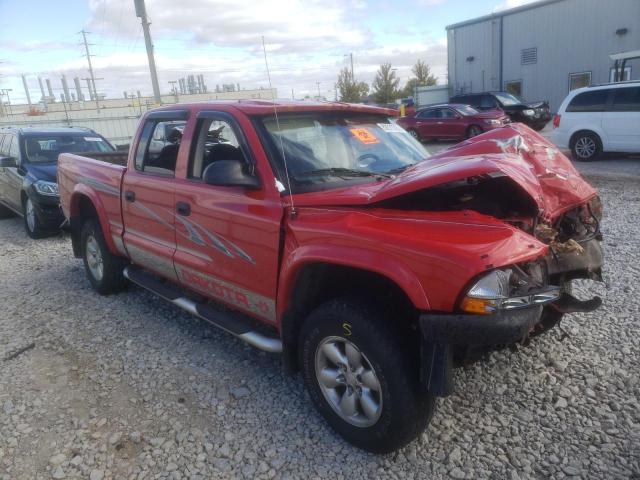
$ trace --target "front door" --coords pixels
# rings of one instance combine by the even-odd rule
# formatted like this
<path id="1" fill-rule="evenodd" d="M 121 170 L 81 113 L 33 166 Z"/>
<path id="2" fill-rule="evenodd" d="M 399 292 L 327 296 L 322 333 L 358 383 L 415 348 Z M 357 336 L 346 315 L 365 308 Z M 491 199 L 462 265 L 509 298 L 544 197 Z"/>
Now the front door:
<path id="1" fill-rule="evenodd" d="M 602 115 L 602 125 L 609 141 L 610 149 L 616 151 L 640 152 L 640 87 L 613 88 L 613 98 L 612 105 L 605 110 Z"/>
<path id="2" fill-rule="evenodd" d="M 3 151 L 6 147 L 7 155 L 15 160 L 16 167 L 5 168 L 5 189 L 4 194 L 7 201 L 15 210 L 22 211 L 21 198 L 21 194 L 24 177 L 26 173 L 23 166 L 20 149 L 18 136 L 10 133 L 5 139 L 3 145 Z"/>
<path id="3" fill-rule="evenodd" d="M 176 179 L 175 198 L 177 245 L 174 262 L 179 279 L 190 287 L 229 306 L 271 322 L 276 320 L 275 302 L 276 298 L 280 228 L 283 211 L 279 197 L 271 198 L 264 188 L 256 189 L 216 186 L 203 183 L 203 173 L 209 164 L 222 160 L 244 161 L 248 169 L 255 169 L 255 159 L 247 145 L 247 140 L 233 117 L 222 112 L 200 112 L 190 150 L 190 157 L 184 177 Z"/>
<path id="4" fill-rule="evenodd" d="M 159 152 L 150 151 L 151 139 L 158 129 L 164 129 L 164 121 L 186 118 L 187 112 L 157 112 L 147 116 L 135 154 L 135 167 L 126 172 L 123 181 L 121 198 L 124 226 L 124 243 L 132 262 L 171 280 L 176 280 L 176 273 L 172 263 L 176 247 L 174 204 L 175 171 L 180 142 L 165 147 Z"/>

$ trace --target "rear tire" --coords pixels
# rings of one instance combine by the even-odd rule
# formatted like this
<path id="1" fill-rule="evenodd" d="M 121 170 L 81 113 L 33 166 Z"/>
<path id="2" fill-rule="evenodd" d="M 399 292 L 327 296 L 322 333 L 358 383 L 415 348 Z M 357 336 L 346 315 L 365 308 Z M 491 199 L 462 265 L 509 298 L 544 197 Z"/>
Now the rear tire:
<path id="1" fill-rule="evenodd" d="M 577 133 L 572 139 L 570 146 L 573 158 L 577 161 L 591 161 L 596 159 L 602 152 L 602 144 L 600 138 L 595 133 L 586 131 Z"/>
<path id="2" fill-rule="evenodd" d="M 116 293 L 124 289 L 127 285 L 127 281 L 123 274 L 123 271 L 128 262 L 125 258 L 114 255 L 110 252 L 105 241 L 100 225 L 95 219 L 89 219 L 83 225 L 81 231 L 81 252 L 87 276 L 93 288 L 100 294 L 105 295 Z"/>
<path id="3" fill-rule="evenodd" d="M 392 327 L 394 321 L 372 304 L 355 298 L 346 297 L 326 302 L 311 313 L 303 325 L 300 336 L 299 359 L 307 389 L 316 408 L 335 431 L 355 446 L 374 453 L 387 453 L 403 447 L 421 434 L 428 424 L 434 411 L 434 398 L 420 386 L 418 370 L 420 356 L 407 346 L 408 340 Z"/>

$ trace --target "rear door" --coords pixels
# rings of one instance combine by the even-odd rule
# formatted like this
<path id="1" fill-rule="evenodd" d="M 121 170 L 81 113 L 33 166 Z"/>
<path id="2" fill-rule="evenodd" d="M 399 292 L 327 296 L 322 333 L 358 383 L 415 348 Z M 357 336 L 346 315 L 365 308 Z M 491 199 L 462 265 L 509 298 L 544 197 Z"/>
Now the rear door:
<path id="1" fill-rule="evenodd" d="M 602 124 L 611 145 L 611 150 L 635 152 L 640 152 L 640 86 L 626 87 L 612 89 L 613 98 L 602 115 Z"/>
<path id="2" fill-rule="evenodd" d="M 174 206 L 175 170 L 180 145 L 174 145 L 160 162 L 158 153 L 150 151 L 151 141 L 157 129 L 164 129 L 163 122 L 173 120 L 187 120 L 189 111 L 159 111 L 147 116 L 140 136 L 135 154 L 134 168 L 129 168 L 124 175 L 121 198 L 124 227 L 124 242 L 128 253 L 133 263 L 144 267 L 168 279 L 176 280 L 176 274 L 173 265 L 173 257 L 176 247 Z"/>
<path id="3" fill-rule="evenodd" d="M 431 138 L 437 138 L 437 133 L 438 109 L 434 108 L 422 110 L 416 114 L 416 129 L 418 130 L 420 138 L 426 139 Z"/>
<path id="4" fill-rule="evenodd" d="M 275 304 L 277 284 L 280 232 L 283 210 L 279 195 L 264 184 L 258 189 L 208 185 L 201 180 L 208 165 L 221 160 L 238 160 L 245 163 L 248 170 L 255 171 L 258 167 L 256 155 L 250 148 L 245 132 L 249 129 L 257 142 L 253 128 L 246 124 L 244 130 L 240 128 L 240 120 L 228 113 L 216 111 L 199 112 L 184 176 L 176 182 L 175 200 L 177 243 L 174 264 L 181 282 L 211 298 L 270 322 L 275 322 Z"/>

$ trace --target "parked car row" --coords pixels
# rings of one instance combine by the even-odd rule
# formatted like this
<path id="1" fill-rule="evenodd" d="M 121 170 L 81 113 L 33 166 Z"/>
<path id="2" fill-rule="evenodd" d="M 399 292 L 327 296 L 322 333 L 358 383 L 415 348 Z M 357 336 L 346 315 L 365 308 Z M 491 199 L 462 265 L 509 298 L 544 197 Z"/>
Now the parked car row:
<path id="1" fill-rule="evenodd" d="M 605 152 L 640 153 L 640 81 L 631 81 L 576 89 L 569 93 L 553 118 L 552 141 L 557 146 L 571 151 L 574 158 L 579 161 L 590 161 Z M 399 118 L 398 123 L 413 136 L 421 141 L 436 140 L 457 140 L 469 138 L 512 122 L 524 123 L 535 130 L 541 130 L 551 118 L 548 102 L 524 103 L 512 94 L 505 92 L 485 92 L 484 93 L 457 95 L 451 98 L 450 103 L 426 106 Z"/>

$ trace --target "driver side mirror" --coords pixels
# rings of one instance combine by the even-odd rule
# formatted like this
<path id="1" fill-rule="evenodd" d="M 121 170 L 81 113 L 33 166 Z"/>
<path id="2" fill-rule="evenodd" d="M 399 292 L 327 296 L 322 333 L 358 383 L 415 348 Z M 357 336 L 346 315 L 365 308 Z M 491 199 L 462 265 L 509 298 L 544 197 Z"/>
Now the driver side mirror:
<path id="1" fill-rule="evenodd" d="M 0 168 L 12 168 L 17 167 L 16 160 L 15 158 L 11 157 L 0 157 Z"/>
<path id="2" fill-rule="evenodd" d="M 257 177 L 246 172 L 244 162 L 237 160 L 217 160 L 206 167 L 203 173 L 203 180 L 205 184 L 220 186 L 238 186 L 252 189 L 256 189 L 260 187 L 260 182 Z"/>

